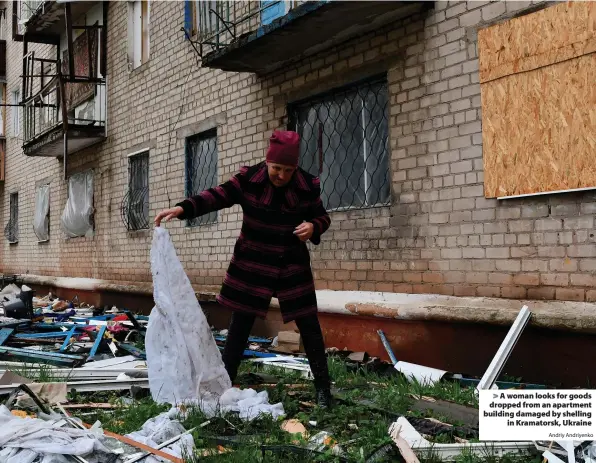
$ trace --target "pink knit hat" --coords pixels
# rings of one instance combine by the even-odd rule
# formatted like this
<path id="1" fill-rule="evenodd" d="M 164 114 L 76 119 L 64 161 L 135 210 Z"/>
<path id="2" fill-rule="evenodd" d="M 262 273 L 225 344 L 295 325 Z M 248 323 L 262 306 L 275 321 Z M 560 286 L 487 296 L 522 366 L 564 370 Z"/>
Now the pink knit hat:
<path id="1" fill-rule="evenodd" d="M 267 152 L 266 159 L 267 161 L 279 164 L 296 167 L 298 165 L 299 155 L 299 150 L 300 138 L 299 134 L 293 131 L 275 131 L 270 138 L 270 145 Z"/>

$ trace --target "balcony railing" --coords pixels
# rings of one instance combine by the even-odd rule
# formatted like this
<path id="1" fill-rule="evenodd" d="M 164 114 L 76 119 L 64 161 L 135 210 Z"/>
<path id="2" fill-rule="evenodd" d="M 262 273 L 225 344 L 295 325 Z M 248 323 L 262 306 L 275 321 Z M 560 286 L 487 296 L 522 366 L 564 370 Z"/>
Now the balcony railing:
<path id="1" fill-rule="evenodd" d="M 188 27 L 202 45 L 212 47 L 215 51 L 229 44 L 237 38 L 263 25 L 269 24 L 276 19 L 284 15 L 304 2 L 295 0 L 289 1 L 274 0 L 238 2 L 230 1 L 197 1 L 191 2 L 190 11 L 187 11 L 187 21 L 190 21 Z"/>
<path id="2" fill-rule="evenodd" d="M 17 32 L 22 35 L 25 31 L 25 25 L 32 16 L 36 14 L 37 10 L 41 7 L 45 0 L 19 0 L 17 13 L 18 17 L 17 28 Z"/>
<path id="3" fill-rule="evenodd" d="M 194 1 L 194 8 L 186 8 L 186 27 L 196 39 L 203 66 L 234 72 L 252 72 L 264 74 L 283 68 L 289 64 L 340 44 L 350 39 L 376 30 L 398 20 L 432 7 L 433 2 L 415 1 L 373 1 L 359 2 L 322 0 L 314 1 L 292 1 L 262 0 L 263 1 L 234 2 Z"/>

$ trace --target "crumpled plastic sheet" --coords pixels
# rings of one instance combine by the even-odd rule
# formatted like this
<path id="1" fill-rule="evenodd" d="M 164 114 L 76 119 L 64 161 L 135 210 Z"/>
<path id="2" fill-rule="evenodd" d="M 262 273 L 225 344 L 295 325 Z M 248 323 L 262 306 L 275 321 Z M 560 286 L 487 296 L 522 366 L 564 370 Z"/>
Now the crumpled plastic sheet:
<path id="1" fill-rule="evenodd" d="M 46 184 L 39 187 L 36 192 L 35 197 L 35 208 L 33 230 L 39 241 L 45 241 L 49 240 L 49 214 L 50 192 L 50 185 Z"/>
<path id="2" fill-rule="evenodd" d="M 68 183 L 68 198 L 61 219 L 62 228 L 68 237 L 78 237 L 87 235 L 93 231 L 92 216 L 94 210 L 93 205 L 93 171 L 87 171 L 70 176 Z"/>
<path id="3" fill-rule="evenodd" d="M 229 388 L 221 397 L 216 397 L 208 395 L 204 395 L 198 404 L 200 408 L 206 416 L 210 418 L 228 412 L 238 412 L 240 418 L 247 421 L 251 421 L 257 418 L 262 414 L 270 415 L 275 419 L 285 416 L 285 412 L 282 403 L 273 404 L 269 404 L 267 391 L 262 391 L 258 393 L 252 389 Z"/>
<path id="4" fill-rule="evenodd" d="M 146 421 L 140 430 L 126 435 L 128 437 L 136 441 L 155 448 L 167 441 L 182 434 L 186 431 L 178 419 L 180 412 L 176 407 L 170 410 Z M 195 448 L 194 440 L 191 434 L 185 434 L 176 442 L 159 450 L 181 458 L 188 457 L 192 455 Z M 165 459 L 152 455 L 143 460 L 145 463 L 168 462 Z"/>
<path id="5" fill-rule="evenodd" d="M 145 341 L 150 390 L 153 398 L 156 402 L 175 405 L 198 397 L 200 390 L 220 395 L 232 385 L 230 381 L 208 323 L 189 280 L 176 254 L 175 249 L 167 231 L 162 227 L 157 227 L 154 232 L 151 252 L 151 268 L 153 277 L 155 306 L 150 314 Z"/>
<path id="6" fill-rule="evenodd" d="M 0 463 L 60 463 L 70 461 L 62 455 L 79 455 L 91 463 L 111 463 L 117 461 L 118 456 L 114 454 L 101 442 L 104 438 L 103 433 L 100 429 L 83 430 L 59 425 L 60 417 L 44 419 L 36 418 L 23 418 L 12 415 L 6 406 L 0 404 Z"/>
<path id="7" fill-rule="evenodd" d="M 145 341 L 150 391 L 155 402 L 175 404 L 188 403 L 198 405 L 201 410 L 209 416 L 230 411 L 239 412 L 241 419 L 252 420 L 261 414 L 269 414 L 275 417 L 284 416 L 283 404 L 269 405 L 267 391 L 259 393 L 251 389 L 242 390 L 233 388 L 209 325 L 197 299 L 194 291 L 178 257 L 168 233 L 163 227 L 157 227 L 154 231 L 151 253 L 151 266 L 153 278 L 155 306 L 150 314 Z"/>

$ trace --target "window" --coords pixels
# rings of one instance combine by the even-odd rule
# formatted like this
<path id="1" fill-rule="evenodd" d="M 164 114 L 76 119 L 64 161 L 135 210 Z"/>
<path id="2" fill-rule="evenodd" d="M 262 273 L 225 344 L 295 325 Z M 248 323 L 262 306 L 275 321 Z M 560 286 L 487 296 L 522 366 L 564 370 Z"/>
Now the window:
<path id="1" fill-rule="evenodd" d="M 50 184 L 46 184 L 38 187 L 36 191 L 35 200 L 35 207 L 33 227 L 35 235 L 37 236 L 39 242 L 45 242 L 49 240 L 49 225 L 50 195 Z"/>
<path id="2" fill-rule="evenodd" d="M 320 177 L 321 183 L 322 199 L 326 208 L 332 210 L 351 208 L 366 208 L 390 204 L 388 125 L 388 95 L 386 81 L 371 81 L 347 88 L 335 90 L 327 94 L 292 105 L 288 108 L 289 120 L 289 128 L 297 131 L 301 137 L 301 167 L 312 174 Z"/>
<path id="3" fill-rule="evenodd" d="M 150 48 L 150 1 L 145 0 L 141 1 L 135 1 L 129 2 L 129 60 L 132 69 L 136 68 L 145 63 L 149 60 Z"/>
<path id="4" fill-rule="evenodd" d="M 0 102 L 2 106 L 0 106 L 0 136 L 6 136 L 6 108 L 5 104 L 7 103 L 6 99 L 6 84 L 0 83 Z"/>
<path id="5" fill-rule="evenodd" d="M 4 230 L 5 236 L 9 243 L 14 244 L 18 243 L 18 193 L 16 192 L 10 194 L 9 213 L 9 220 Z"/>
<path id="6" fill-rule="evenodd" d="M 202 38 L 208 37 L 216 33 L 218 29 L 225 29 L 215 12 L 223 19 L 229 21 L 230 17 L 230 2 L 226 1 L 204 0 L 186 0 L 185 9 L 185 27 L 191 36 L 198 35 Z"/>
<path id="7" fill-rule="evenodd" d="M 186 197 L 196 195 L 205 190 L 217 186 L 217 136 L 216 129 L 187 138 L 186 142 Z M 217 212 L 213 212 L 189 221 L 187 225 L 195 226 L 213 223 L 217 222 Z"/>
<path id="8" fill-rule="evenodd" d="M 11 105 L 12 103 L 11 109 L 12 131 L 15 137 L 20 135 L 21 108 L 19 105 L 21 98 L 20 93 L 20 89 L 12 90 L 12 98 Z"/>
<path id="9" fill-rule="evenodd" d="M 129 156 L 128 161 L 128 191 L 123 201 L 122 216 L 125 224 L 128 230 L 140 230 L 149 228 L 149 152 L 146 151 Z"/>
<path id="10" fill-rule="evenodd" d="M 93 191 L 93 173 L 91 170 L 70 176 L 68 183 L 68 198 L 61 219 L 62 227 L 66 235 L 70 238 L 86 236 L 90 236 L 93 231 L 93 219 L 94 211 L 93 202 L 94 198 Z"/>

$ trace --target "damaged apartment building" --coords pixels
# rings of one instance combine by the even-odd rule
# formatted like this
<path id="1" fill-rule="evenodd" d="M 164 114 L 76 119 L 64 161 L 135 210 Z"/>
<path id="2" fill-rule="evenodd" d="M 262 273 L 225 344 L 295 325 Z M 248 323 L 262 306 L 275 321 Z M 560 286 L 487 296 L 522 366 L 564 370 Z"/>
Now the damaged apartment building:
<path id="1" fill-rule="evenodd" d="M 55 287 L 151 294 L 150 249 L 154 214 L 189 195 L 223 182 L 245 165 L 263 160 L 269 137 L 275 129 L 297 130 L 302 138 L 301 167 L 321 177 L 323 199 L 333 223 L 320 245 L 311 249 L 317 289 L 376 294 L 430 294 L 494 298 L 588 302 L 596 301 L 595 173 L 589 154 L 594 151 L 593 88 L 594 54 L 578 44 L 588 43 L 594 2 L 407 1 L 375 2 L 185 1 L 70 2 L 30 1 L 2 2 L 1 47 L 3 87 L 0 216 L 4 231 L 0 254 L 0 273 L 21 276 L 25 282 Z M 236 206 L 192 221 L 166 224 L 189 277 L 200 295 L 218 292 L 241 225 L 241 210 Z"/>

